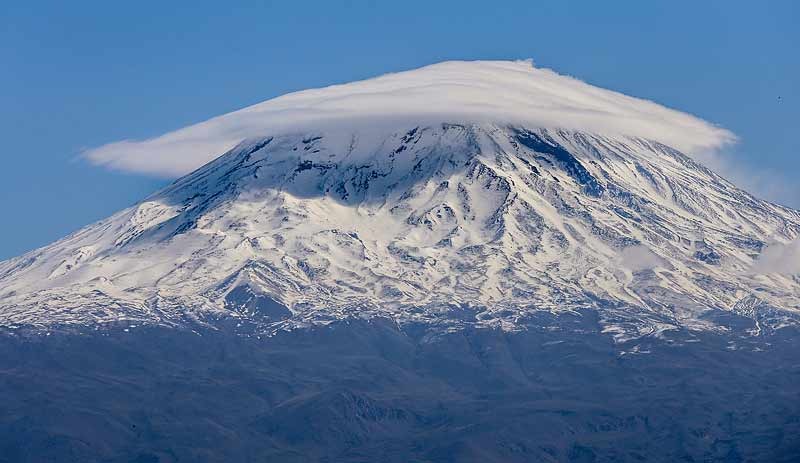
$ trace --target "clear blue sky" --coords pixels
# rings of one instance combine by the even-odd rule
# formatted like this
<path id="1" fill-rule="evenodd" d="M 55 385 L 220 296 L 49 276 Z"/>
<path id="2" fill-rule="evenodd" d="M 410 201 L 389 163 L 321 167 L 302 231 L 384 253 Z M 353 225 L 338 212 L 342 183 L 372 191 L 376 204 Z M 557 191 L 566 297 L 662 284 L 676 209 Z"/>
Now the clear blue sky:
<path id="1" fill-rule="evenodd" d="M 235 6 L 201 0 L 192 2 L 4 1 L 0 7 L 0 133 L 3 152 L 0 167 L 0 260 L 47 243 L 130 204 L 164 184 L 166 180 L 106 171 L 75 158 L 81 149 L 125 138 L 147 138 L 294 90 L 345 82 L 449 59 L 502 59 L 533 58 L 538 66 L 549 67 L 597 85 L 652 100 L 720 124 L 738 134 L 743 141 L 727 154 L 744 168 L 759 172 L 763 193 L 786 204 L 800 206 L 798 124 L 800 120 L 800 1 L 517 1 L 495 2 L 446 1 L 358 2 L 299 1 L 239 3 Z M 776 188 L 764 173 L 774 172 Z"/>

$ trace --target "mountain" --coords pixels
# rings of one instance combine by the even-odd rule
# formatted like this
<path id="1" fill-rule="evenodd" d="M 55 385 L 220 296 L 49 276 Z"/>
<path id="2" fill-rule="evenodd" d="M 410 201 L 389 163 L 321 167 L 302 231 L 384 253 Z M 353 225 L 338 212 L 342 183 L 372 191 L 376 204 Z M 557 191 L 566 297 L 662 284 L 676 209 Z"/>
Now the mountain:
<path id="1" fill-rule="evenodd" d="M 693 159 L 728 139 L 726 132 L 684 114 L 516 62 L 450 62 L 366 81 L 291 94 L 184 130 L 180 136 L 196 147 L 195 132 L 222 137 L 207 146 L 235 143 L 233 148 L 140 202 L 48 246 L 0 264 L 0 325 L 12 341 L 2 344 L 9 358 L 27 359 L 5 369 L 34 389 L 73 398 L 74 391 L 47 389 L 75 381 L 102 398 L 106 385 L 120 391 L 106 400 L 93 430 L 146 424 L 147 440 L 129 435 L 123 455 L 151 447 L 159 438 L 188 444 L 173 452 L 202 459 L 188 435 L 216 435 L 217 431 L 173 428 L 189 416 L 212 414 L 229 450 L 242 447 L 241 435 L 270 436 L 258 451 L 280 460 L 322 458 L 335 448 L 342 459 L 381 458 L 445 460 L 454 454 L 478 461 L 540 459 L 586 461 L 618 451 L 595 439 L 628 438 L 625 459 L 665 452 L 664 459 L 765 454 L 758 439 L 791 453 L 796 442 L 774 436 L 796 424 L 771 419 L 796 397 L 792 373 L 775 373 L 797 347 L 796 327 L 800 324 L 800 277 L 770 266 L 764 254 L 799 239 L 800 212 L 752 197 Z M 218 404 L 216 411 L 194 409 L 188 402 L 163 411 L 158 399 L 137 416 L 138 405 L 153 398 L 127 386 L 145 381 L 161 394 L 165 389 Z M 709 405 L 700 415 L 684 422 L 675 409 L 656 419 L 652 397 L 676 404 Z M 5 435 L 62 435 L 45 425 L 13 420 Z M 54 444 L 81 459 L 93 454 L 74 436 Z M 39 334 L 57 334 L 56 345 L 40 342 L 41 358 L 22 345 Z M 156 150 L 173 142 L 178 156 L 185 151 L 173 134 L 143 144 Z M 95 151 L 117 166 L 131 161 L 108 150 Z M 144 453 L 141 461 L 171 461 L 169 454 Z M 738 444 L 728 442 L 736 426 L 749 430 Z M 632 436 L 673 435 L 657 445 Z M 97 384 L 76 365 L 95 365 Z M 217 380 L 243 395 L 231 400 Z M 738 410 L 740 389 L 754 394 Z M 753 423 L 746 419 L 757 409 L 770 410 Z M 257 383 L 266 387 L 268 398 L 248 386 Z M 247 338 L 268 339 L 267 344 L 242 344 Z M 714 442 L 714 450 L 699 451 L 700 442 Z M 102 333 L 99 338 L 74 337 L 74 333 Z M 503 420 L 480 411 L 491 405 Z M 21 458 L 28 451 L 7 443 Z M 9 405 L 8 417 L 25 413 Z M 139 374 L 118 366 L 128 361 Z M 204 333 L 205 343 L 186 333 Z M 248 400 L 260 409 L 248 415 Z M 138 397 L 119 405 L 116 397 Z M 461 372 L 480 372 L 486 381 Z M 12 386 L 6 395 L 25 394 Z"/>
<path id="2" fill-rule="evenodd" d="M 792 242 L 800 233 L 800 212 L 758 200 L 665 143 L 643 137 L 508 123 L 448 121 L 425 125 L 305 128 L 249 139 L 144 201 L 44 248 L 0 264 L 0 322 L 5 327 L 99 324 L 111 322 L 179 324 L 184 318 L 233 317 L 259 323 L 266 332 L 349 317 L 389 317 L 399 322 L 424 321 L 443 326 L 490 325 L 512 329 L 536 311 L 570 311 L 586 308 L 600 309 L 607 330 L 624 339 L 678 327 L 718 329 L 709 312 L 736 310 L 752 298 L 780 312 L 780 323 L 794 321 L 800 307 L 799 278 L 753 270 L 767 244 Z M 487 65 L 462 64 L 464 80 Z"/>

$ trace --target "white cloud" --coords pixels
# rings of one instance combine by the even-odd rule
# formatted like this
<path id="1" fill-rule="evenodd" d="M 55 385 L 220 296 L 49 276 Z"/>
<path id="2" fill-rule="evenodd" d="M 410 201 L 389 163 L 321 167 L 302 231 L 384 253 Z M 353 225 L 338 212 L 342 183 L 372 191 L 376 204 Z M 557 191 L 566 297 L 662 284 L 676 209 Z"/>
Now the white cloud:
<path id="1" fill-rule="evenodd" d="M 87 150 L 83 155 L 93 163 L 116 169 L 170 177 L 182 175 L 213 159 L 246 138 L 301 131 L 305 129 L 321 130 L 330 126 L 360 127 L 402 123 L 447 122 L 457 123 L 486 122 L 525 124 L 532 126 L 582 130 L 608 134 L 625 134 L 657 140 L 681 150 L 694 153 L 715 149 L 735 139 L 734 134 L 687 114 L 666 108 L 658 104 L 596 87 L 550 70 L 535 68 L 530 61 L 488 61 L 456 62 L 440 63 L 415 70 L 385 75 L 373 79 L 292 93 L 147 140 L 126 140 Z"/>
<path id="2" fill-rule="evenodd" d="M 751 270 L 755 273 L 775 273 L 791 275 L 794 274 L 800 274 L 800 237 L 789 244 L 777 243 L 770 244 L 767 248 L 762 251 Z"/>
<path id="3" fill-rule="evenodd" d="M 634 271 L 653 269 L 663 264 L 662 259 L 647 247 L 642 245 L 628 247 L 622 250 L 619 255 L 618 264 L 625 268 Z"/>

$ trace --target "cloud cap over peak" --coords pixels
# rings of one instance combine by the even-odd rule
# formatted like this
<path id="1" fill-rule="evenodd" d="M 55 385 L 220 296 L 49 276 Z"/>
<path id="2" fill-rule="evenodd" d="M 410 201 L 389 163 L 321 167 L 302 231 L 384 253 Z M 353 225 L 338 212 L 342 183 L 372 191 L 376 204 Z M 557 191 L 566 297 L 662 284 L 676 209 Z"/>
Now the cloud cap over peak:
<path id="1" fill-rule="evenodd" d="M 141 141 L 125 140 L 87 150 L 83 154 L 90 162 L 116 169 L 169 177 L 183 175 L 218 156 L 246 138 L 346 126 L 368 131 L 382 122 L 397 125 L 435 123 L 498 123 L 584 131 L 604 134 L 636 136 L 655 140 L 688 152 L 713 149 L 735 140 L 733 134 L 693 116 L 641 99 L 597 87 L 550 70 L 537 68 L 529 61 L 450 61 L 346 84 L 291 93 L 150 139 Z"/>

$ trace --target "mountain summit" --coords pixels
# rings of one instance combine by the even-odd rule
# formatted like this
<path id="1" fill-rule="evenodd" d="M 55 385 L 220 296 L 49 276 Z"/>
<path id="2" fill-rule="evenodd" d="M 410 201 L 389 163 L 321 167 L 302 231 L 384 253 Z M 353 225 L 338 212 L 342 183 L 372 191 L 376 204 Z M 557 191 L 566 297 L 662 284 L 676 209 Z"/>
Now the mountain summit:
<path id="1" fill-rule="evenodd" d="M 772 273 L 756 265 L 768 244 L 793 242 L 800 233 L 800 212 L 754 198 L 693 160 L 682 151 L 719 146 L 733 136 L 691 116 L 602 89 L 520 62 L 450 62 L 366 81 L 291 94 L 131 147 L 112 145 L 88 153 L 92 158 L 117 165 L 144 162 L 131 154 L 176 145 L 177 166 L 203 159 L 206 150 L 238 143 L 229 151 L 145 200 L 57 242 L 0 264 L 0 324 L 9 329 L 28 327 L 99 326 L 110 323 L 181 325 L 229 320 L 264 333 L 351 318 L 389 318 L 398 324 L 421 323 L 449 330 L 472 324 L 514 330 L 539 313 L 596 310 L 604 330 L 620 341 L 677 328 L 721 331 L 725 314 L 732 312 L 755 319 L 758 329 L 776 329 L 799 320 L 800 282 L 796 276 Z"/>

